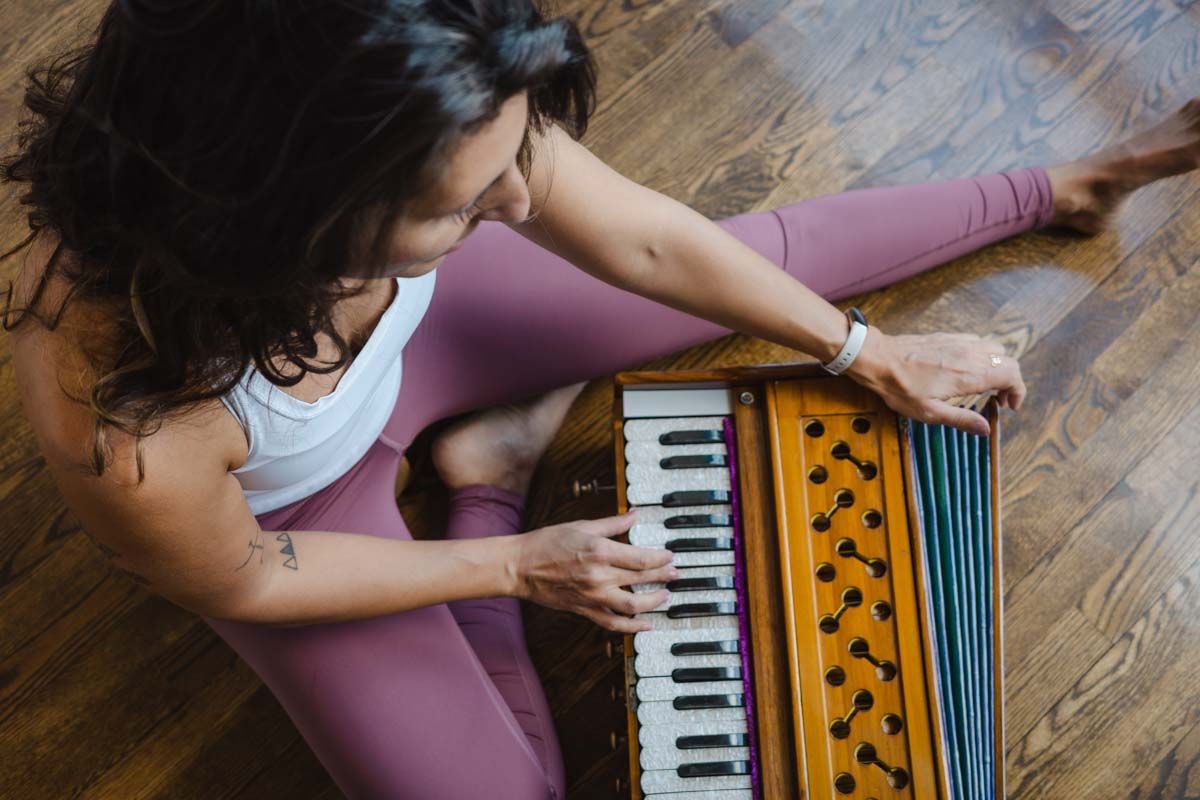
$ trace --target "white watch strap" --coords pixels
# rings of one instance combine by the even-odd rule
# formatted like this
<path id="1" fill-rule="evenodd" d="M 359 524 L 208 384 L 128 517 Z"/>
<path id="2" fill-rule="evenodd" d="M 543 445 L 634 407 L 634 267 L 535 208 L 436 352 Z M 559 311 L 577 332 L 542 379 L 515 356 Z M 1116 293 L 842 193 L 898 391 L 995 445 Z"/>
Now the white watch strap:
<path id="1" fill-rule="evenodd" d="M 859 354 L 865 342 L 868 330 L 867 326 L 855 320 L 851 322 L 850 331 L 843 347 L 834 359 L 821 365 L 826 371 L 834 375 L 839 375 L 847 369 Z"/>

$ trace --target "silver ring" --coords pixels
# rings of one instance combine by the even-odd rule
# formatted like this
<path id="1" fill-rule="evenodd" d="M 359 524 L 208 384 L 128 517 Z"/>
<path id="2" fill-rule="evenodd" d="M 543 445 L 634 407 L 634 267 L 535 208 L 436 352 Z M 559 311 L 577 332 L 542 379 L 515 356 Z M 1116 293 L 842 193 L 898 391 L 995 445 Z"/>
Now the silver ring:
<path id="1" fill-rule="evenodd" d="M 1003 361 L 1001 356 L 994 354 L 990 354 L 990 362 L 993 367 L 999 367 L 1002 365 Z"/>

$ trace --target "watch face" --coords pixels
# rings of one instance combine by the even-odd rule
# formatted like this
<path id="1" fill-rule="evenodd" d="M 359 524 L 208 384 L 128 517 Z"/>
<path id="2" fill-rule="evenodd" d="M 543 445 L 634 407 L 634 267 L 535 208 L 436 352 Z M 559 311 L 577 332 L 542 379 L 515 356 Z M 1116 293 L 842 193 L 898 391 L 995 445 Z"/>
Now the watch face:
<path id="1" fill-rule="evenodd" d="M 867 325 L 865 317 L 857 307 L 851 307 L 847 312 L 852 320 L 864 325 Z"/>

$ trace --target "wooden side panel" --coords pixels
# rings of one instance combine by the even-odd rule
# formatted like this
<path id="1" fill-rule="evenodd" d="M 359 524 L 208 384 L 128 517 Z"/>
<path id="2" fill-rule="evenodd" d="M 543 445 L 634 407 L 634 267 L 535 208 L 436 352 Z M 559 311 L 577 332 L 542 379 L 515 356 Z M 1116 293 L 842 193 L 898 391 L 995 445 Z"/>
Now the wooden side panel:
<path id="1" fill-rule="evenodd" d="M 742 528 L 742 544 L 747 580 L 748 621 L 751 639 L 757 737 L 761 784 L 764 798 L 798 798 L 808 795 L 796 769 L 791 682 L 788 663 L 777 527 L 765 417 L 765 394 L 761 385 L 737 387 L 735 397 L 749 392 L 754 401 L 735 405 L 734 415 L 739 476 L 739 494 Z"/>
<path id="2" fill-rule="evenodd" d="M 795 718 L 798 730 L 797 763 L 814 797 L 937 798 L 932 762 L 932 741 L 919 630 L 895 415 L 872 395 L 844 378 L 772 382 L 770 391 L 772 444 L 780 521 L 779 538 L 793 690 L 799 700 Z M 898 731 L 885 732 L 884 717 L 893 714 L 902 722 Z M 834 456 L 836 443 L 848 444 L 853 460 Z M 808 424 L 820 422 L 821 433 L 806 433 Z M 869 463 L 877 472 L 871 477 L 862 465 Z M 864 745 L 874 749 L 873 757 L 865 757 Z"/>

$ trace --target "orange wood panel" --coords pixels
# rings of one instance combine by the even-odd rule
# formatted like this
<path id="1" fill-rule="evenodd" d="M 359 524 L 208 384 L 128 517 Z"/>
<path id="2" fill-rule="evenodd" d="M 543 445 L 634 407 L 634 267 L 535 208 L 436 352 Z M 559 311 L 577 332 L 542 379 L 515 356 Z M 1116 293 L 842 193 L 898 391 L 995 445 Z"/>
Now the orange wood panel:
<path id="1" fill-rule="evenodd" d="M 931 742 L 910 553 L 907 543 L 907 520 L 895 417 L 874 397 L 845 380 L 816 379 L 772 383 L 773 449 L 777 463 L 776 492 L 782 498 L 780 536 L 785 585 L 790 585 L 790 652 L 793 658 L 793 686 L 798 695 L 810 786 L 815 796 L 849 795 L 888 798 L 937 796 L 932 769 L 913 770 L 912 764 L 931 765 Z M 902 723 L 898 733 L 884 733 L 883 716 L 896 714 Z M 863 643 L 871 658 L 854 656 L 851 643 Z M 848 447 L 852 458 L 835 457 L 835 444 Z M 857 758 L 864 745 L 874 748 L 875 758 Z M 867 700 L 853 714 L 855 697 Z M 839 682 L 828 677 L 835 672 L 844 677 Z M 828 569 L 827 581 L 817 575 Z"/>

